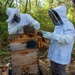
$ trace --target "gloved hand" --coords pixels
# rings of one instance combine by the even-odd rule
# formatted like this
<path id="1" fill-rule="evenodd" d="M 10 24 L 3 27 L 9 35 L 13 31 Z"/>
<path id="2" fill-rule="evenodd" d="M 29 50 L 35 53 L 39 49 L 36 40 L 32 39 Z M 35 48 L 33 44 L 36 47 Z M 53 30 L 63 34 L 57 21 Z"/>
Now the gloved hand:
<path id="1" fill-rule="evenodd" d="M 34 20 L 35 21 L 32 21 L 31 25 L 33 25 L 35 29 L 35 30 L 39 30 L 40 28 L 40 23 L 38 21 Z"/>
<path id="2" fill-rule="evenodd" d="M 19 25 L 17 26 L 17 30 L 19 30 L 23 27 L 20 25 Z"/>
<path id="3" fill-rule="evenodd" d="M 48 32 L 41 30 L 42 34 L 43 32 L 43 37 L 49 39 L 51 38 L 52 34 L 51 32 Z"/>
<path id="4" fill-rule="evenodd" d="M 35 22 L 34 28 L 37 30 L 41 29 L 40 28 L 40 24 L 37 22 L 36 24 Z"/>

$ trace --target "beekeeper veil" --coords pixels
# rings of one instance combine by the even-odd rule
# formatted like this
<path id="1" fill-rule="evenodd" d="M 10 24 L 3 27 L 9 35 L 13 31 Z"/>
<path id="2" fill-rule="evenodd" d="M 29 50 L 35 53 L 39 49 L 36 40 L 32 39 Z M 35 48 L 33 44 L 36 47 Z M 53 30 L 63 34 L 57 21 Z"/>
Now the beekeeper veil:
<path id="1" fill-rule="evenodd" d="M 8 17 L 8 20 L 7 18 L 6 22 L 10 22 L 14 20 L 18 22 L 20 18 L 20 14 L 18 8 L 7 8 L 6 13 Z M 16 14 L 16 16 L 14 15 Z M 15 16 L 15 19 L 14 17 Z"/>
<path id="2" fill-rule="evenodd" d="M 61 5 L 63 6 L 59 6 L 51 10 L 48 10 L 49 15 L 52 21 L 55 26 L 59 26 L 63 24 L 63 22 L 67 19 L 66 14 L 67 10 L 65 6 L 66 5 Z"/>

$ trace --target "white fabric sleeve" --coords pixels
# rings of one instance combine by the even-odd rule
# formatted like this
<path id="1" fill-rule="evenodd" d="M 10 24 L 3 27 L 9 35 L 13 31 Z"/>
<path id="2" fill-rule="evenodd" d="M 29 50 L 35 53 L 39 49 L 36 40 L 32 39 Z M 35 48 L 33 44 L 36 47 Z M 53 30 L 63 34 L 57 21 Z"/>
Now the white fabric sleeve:
<path id="1" fill-rule="evenodd" d="M 73 36 L 69 35 L 65 35 L 63 36 L 58 34 L 54 34 L 50 32 L 42 31 L 44 39 L 45 38 L 46 38 L 58 41 L 58 43 L 64 44 L 68 44 L 69 43 L 73 40 Z"/>
<path id="2" fill-rule="evenodd" d="M 43 37 L 49 39 L 51 39 L 52 33 L 50 32 L 45 31 L 41 30 L 42 34 L 43 32 Z"/>
<path id="3" fill-rule="evenodd" d="M 73 41 L 71 40 L 74 40 L 74 30 L 71 26 L 71 28 L 66 27 L 68 28 L 64 29 L 64 34 L 63 35 L 55 33 L 53 33 L 51 39 L 59 41 L 57 42 L 59 43 L 64 44 L 68 44 Z"/>
<path id="4" fill-rule="evenodd" d="M 75 40 L 75 29 L 74 31 L 74 42 Z"/>
<path id="5" fill-rule="evenodd" d="M 9 27 L 8 26 L 8 30 L 9 34 L 14 34 L 23 27 L 20 25 L 18 25 L 13 28 Z"/>
<path id="6" fill-rule="evenodd" d="M 56 40 L 59 42 L 57 43 L 64 44 L 68 44 L 74 39 L 73 36 L 69 35 L 63 35 L 65 36 L 61 35 L 55 34 L 51 37 L 51 39 Z"/>
<path id="7" fill-rule="evenodd" d="M 27 17 L 27 23 L 33 25 L 36 30 L 39 30 L 40 28 L 40 23 L 34 19 L 31 15 L 27 14 L 26 13 Z"/>

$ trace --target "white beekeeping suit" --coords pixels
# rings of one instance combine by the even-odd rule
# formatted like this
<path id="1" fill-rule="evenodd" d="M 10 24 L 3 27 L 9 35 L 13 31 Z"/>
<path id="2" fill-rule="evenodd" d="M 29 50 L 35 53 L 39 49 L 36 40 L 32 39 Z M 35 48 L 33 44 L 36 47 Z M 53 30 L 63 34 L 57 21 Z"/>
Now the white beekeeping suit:
<path id="1" fill-rule="evenodd" d="M 61 64 L 69 64 L 71 59 L 71 54 L 74 42 L 74 34 L 75 36 L 74 28 L 73 24 L 69 21 L 66 15 L 67 11 L 66 7 L 63 5 L 61 6 L 59 6 L 53 9 L 54 10 L 49 10 L 50 16 L 55 26 L 54 32 L 53 33 L 44 31 L 42 31 L 43 35 L 43 37 L 47 38 L 51 40 L 51 43 L 49 48 L 48 57 L 51 61 Z M 55 13 L 57 13 L 56 16 L 58 13 L 59 16 L 59 20 L 55 15 Z"/>
<path id="2" fill-rule="evenodd" d="M 8 22 L 8 30 L 9 34 L 22 33 L 23 33 L 23 26 L 25 25 L 29 25 L 29 24 L 33 25 L 36 30 L 39 30 L 40 28 L 40 23 L 33 18 L 32 19 L 31 15 L 27 14 L 20 14 L 18 8 L 7 8 L 6 13 L 8 15 L 8 19 L 5 21 Z M 13 20 L 15 13 L 18 18 L 14 20 Z"/>

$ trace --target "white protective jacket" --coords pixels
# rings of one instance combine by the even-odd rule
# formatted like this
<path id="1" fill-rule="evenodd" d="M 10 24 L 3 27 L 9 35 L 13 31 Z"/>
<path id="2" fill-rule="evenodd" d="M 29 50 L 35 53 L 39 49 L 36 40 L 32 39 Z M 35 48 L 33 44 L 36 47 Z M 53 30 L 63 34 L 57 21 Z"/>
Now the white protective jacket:
<path id="1" fill-rule="evenodd" d="M 35 20 L 28 14 L 20 14 L 20 19 L 21 17 L 20 23 L 16 23 L 16 22 L 13 23 L 9 22 L 8 25 L 8 30 L 9 34 L 22 33 L 23 33 L 23 28 L 21 28 L 25 25 L 31 24 L 35 26 L 34 27 L 37 31 L 40 27 L 40 26 L 39 22 Z"/>
<path id="2" fill-rule="evenodd" d="M 9 34 L 22 33 L 23 33 L 23 26 L 26 25 L 30 25 L 28 24 L 35 26 L 33 27 L 37 30 L 40 29 L 40 25 L 38 21 L 34 20 L 35 19 L 30 16 L 32 15 L 26 14 L 20 14 L 18 8 L 7 8 L 6 13 L 8 15 L 8 19 L 5 21 L 8 22 L 8 30 Z M 13 19 L 15 14 L 20 18 L 20 22 L 19 23 L 15 22 L 12 22 Z"/>
<path id="3" fill-rule="evenodd" d="M 63 5 L 64 6 L 59 6 L 53 9 L 54 10 L 58 13 L 63 22 L 63 25 L 57 26 L 55 26 L 54 32 L 52 34 L 50 38 L 51 39 L 51 43 L 49 48 L 48 57 L 50 60 L 60 64 L 69 64 L 71 59 L 71 54 L 74 42 L 74 33 L 75 35 L 74 31 L 74 27 L 72 23 L 68 20 L 66 16 L 67 10 L 65 6 Z"/>

